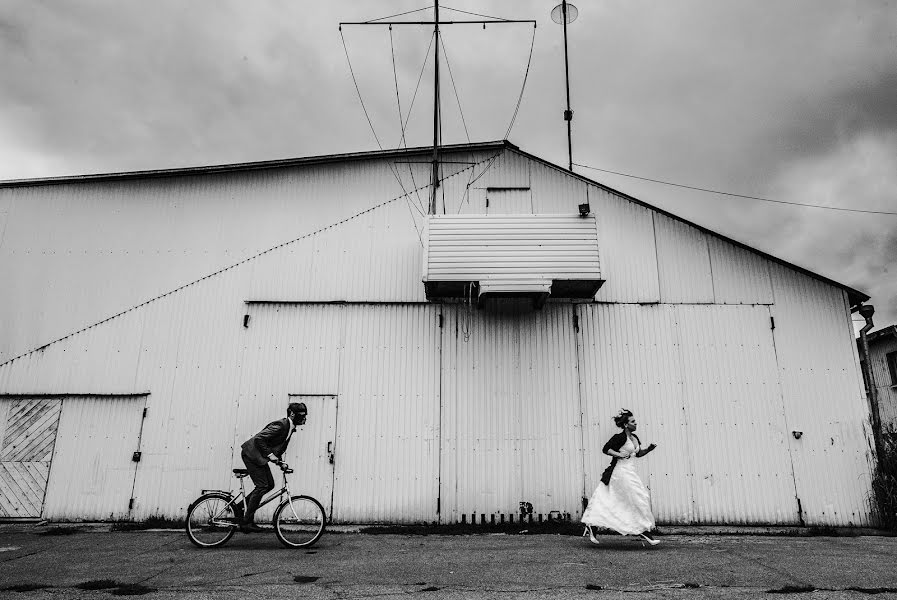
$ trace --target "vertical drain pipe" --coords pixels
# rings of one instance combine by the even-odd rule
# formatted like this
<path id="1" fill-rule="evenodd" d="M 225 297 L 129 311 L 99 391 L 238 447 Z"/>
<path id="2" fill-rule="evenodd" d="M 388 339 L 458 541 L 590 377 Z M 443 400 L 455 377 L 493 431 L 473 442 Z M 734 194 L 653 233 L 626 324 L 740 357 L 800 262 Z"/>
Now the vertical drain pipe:
<path id="1" fill-rule="evenodd" d="M 874 372 L 872 368 L 867 337 L 867 333 L 874 327 L 873 316 L 875 311 L 873 305 L 860 305 L 858 309 L 859 314 L 865 319 L 866 324 L 860 331 L 863 370 L 868 387 L 868 398 L 872 419 L 872 425 L 877 461 L 883 457 L 881 443 L 881 428 L 876 384 L 874 378 Z"/>

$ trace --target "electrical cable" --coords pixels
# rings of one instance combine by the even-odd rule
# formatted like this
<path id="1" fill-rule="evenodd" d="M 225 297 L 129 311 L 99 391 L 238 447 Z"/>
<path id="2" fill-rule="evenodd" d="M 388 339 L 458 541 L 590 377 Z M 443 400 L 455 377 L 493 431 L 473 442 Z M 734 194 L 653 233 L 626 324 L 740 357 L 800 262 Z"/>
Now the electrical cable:
<path id="1" fill-rule="evenodd" d="M 346 42 L 341 27 L 340 30 L 340 34 L 351 76 L 360 102 L 364 113 L 379 148 L 382 150 L 383 148 L 377 135 L 364 103 L 356 77 L 355 77 L 348 51 Z"/>
<path id="2" fill-rule="evenodd" d="M 343 32 L 340 27 L 340 34 L 351 76 L 362 108 L 378 147 L 383 151 L 383 147 L 376 132 L 365 106 L 361 92 L 352 66 Z M 390 164 L 390 169 L 404 194 L 407 195 L 407 191 L 400 177 L 394 164 Z M 417 233 L 422 248 L 423 246 L 420 231 L 417 226 L 417 222 L 412 213 L 412 223 Z M 410 200 L 406 200 L 406 204 L 409 204 L 409 211 L 411 210 L 410 205 Z"/>
<path id="3" fill-rule="evenodd" d="M 881 211 L 848 208 L 793 202 L 746 195 L 698 187 L 638 176 L 599 168 L 577 163 L 572 163 L 576 166 L 635 179 L 704 192 L 760 201 L 805 207 L 850 212 L 886 215 L 897 215 L 897 212 Z"/>
<path id="4" fill-rule="evenodd" d="M 413 10 L 384 17 L 374 19 L 364 22 L 367 23 L 375 23 L 378 21 L 384 20 L 396 17 L 414 13 L 426 10 L 433 8 L 432 6 L 429 6 Z"/>
<path id="5" fill-rule="evenodd" d="M 407 148 L 407 141 L 405 137 L 405 133 L 402 114 L 400 96 L 398 87 L 393 34 L 393 28 L 391 24 L 389 27 L 390 45 L 395 87 L 397 102 L 397 108 L 399 123 L 401 131 L 401 136 L 399 148 Z M 407 166 L 412 182 L 412 187 L 415 191 L 417 202 L 417 207 L 419 212 L 423 217 L 422 203 L 417 187 L 412 168 L 409 162 Z"/>
<path id="6" fill-rule="evenodd" d="M 504 138 L 506 141 L 509 136 L 517 117 L 519 109 L 521 104 L 531 65 L 531 61 L 533 53 L 536 30 L 536 27 L 534 23 L 530 51 L 524 78 L 521 89 L 515 109 Z"/>
<path id="7" fill-rule="evenodd" d="M 456 99 L 458 105 L 461 118 L 468 144 L 471 142 L 468 130 L 461 105 L 460 99 L 453 76 L 446 47 L 445 46 L 443 36 L 440 40 L 440 44 L 442 45 L 444 57 L 450 77 Z"/>
<path id="8" fill-rule="evenodd" d="M 499 22 L 508 21 L 508 19 L 475 13 L 453 8 L 442 5 L 441 8 L 473 16 L 477 16 L 485 18 L 493 19 Z"/>

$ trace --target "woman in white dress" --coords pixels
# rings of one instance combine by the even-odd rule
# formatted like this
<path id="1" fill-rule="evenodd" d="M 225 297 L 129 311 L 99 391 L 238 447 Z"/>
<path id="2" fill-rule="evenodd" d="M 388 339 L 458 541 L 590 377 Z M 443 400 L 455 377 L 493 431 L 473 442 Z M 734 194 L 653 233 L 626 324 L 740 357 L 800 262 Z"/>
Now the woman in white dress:
<path id="1" fill-rule="evenodd" d="M 623 409 L 614 418 L 616 425 L 622 429 L 621 433 L 612 436 L 604 446 L 603 453 L 613 457 L 610 465 L 605 471 L 584 512 L 581 520 L 585 525 L 584 537 L 588 536 L 592 543 L 599 543 L 592 530 L 593 526 L 611 529 L 623 535 L 638 535 L 652 546 L 660 542 L 647 534 L 656 526 L 650 507 L 649 492 L 636 473 L 634 459 L 645 455 L 656 448 L 654 442 L 643 449 L 639 439 L 634 433 L 637 427 L 636 420 L 630 411 Z"/>

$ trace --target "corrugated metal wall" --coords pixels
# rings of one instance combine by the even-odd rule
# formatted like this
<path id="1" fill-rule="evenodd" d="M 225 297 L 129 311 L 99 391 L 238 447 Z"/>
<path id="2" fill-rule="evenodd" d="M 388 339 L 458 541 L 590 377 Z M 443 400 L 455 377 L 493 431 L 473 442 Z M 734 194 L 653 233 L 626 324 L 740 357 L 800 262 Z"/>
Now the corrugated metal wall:
<path id="1" fill-rule="evenodd" d="M 897 352 L 897 336 L 889 335 L 870 343 L 871 364 L 878 394 L 879 415 L 883 431 L 897 431 L 897 381 L 893 381 L 886 361 L 886 355 L 893 352 Z"/>
<path id="2" fill-rule="evenodd" d="M 593 305 L 549 304 L 535 313 L 526 305 L 498 302 L 479 312 L 464 305 L 429 305 L 422 301 L 420 211 L 398 201 L 138 307 L 139 302 L 184 281 L 388 199 L 401 190 L 387 167 L 377 161 L 238 174 L 19 189 L 9 205 L 18 225 L 0 264 L 16 295 L 4 309 L 27 310 L 20 335 L 3 323 L 18 345 L 33 335 L 59 334 L 132 305 L 137 308 L 0 367 L 0 394 L 59 394 L 102 412 L 102 396 L 143 397 L 147 409 L 133 489 L 134 507 L 123 515 L 121 491 L 106 493 L 94 504 L 116 518 L 179 517 L 201 489 L 231 486 L 230 466 L 239 466 L 239 444 L 302 394 L 314 399 L 327 426 L 313 444 L 336 437 L 333 467 L 325 450 L 313 452 L 315 481 L 324 481 L 332 468 L 330 508 L 336 521 L 416 521 L 510 518 L 525 501 L 537 514 L 578 513 L 607 461 L 599 449 L 614 430 L 610 417 L 623 405 L 637 413 L 643 440 L 661 444 L 639 467 L 650 487 L 660 523 L 746 523 L 869 524 L 870 436 L 844 292 L 507 150 L 478 181 L 488 154 L 466 156 L 482 165 L 443 182 L 446 212 L 485 213 L 485 188 L 492 184 L 529 185 L 535 212 L 573 212 L 586 197 L 597 217 L 604 284 Z M 27 278 L 44 268 L 75 312 L 63 319 L 57 305 L 40 305 L 51 291 L 48 281 Z M 59 443 L 73 444 L 79 418 L 62 416 Z M 57 315 L 42 329 L 31 305 Z M 66 516 L 60 490 L 46 504 Z M 153 244 L 170 228 L 171 253 Z M 94 230 L 109 212 L 114 226 Z M 126 409 L 112 419 L 134 420 Z M 350 300 L 372 304 L 325 304 Z"/>
<path id="3" fill-rule="evenodd" d="M 592 305 L 579 305 L 583 325 L 582 358 L 587 494 L 591 493 L 609 459 L 600 452 L 603 445 L 616 430 L 611 417 L 623 407 L 633 411 L 640 425 L 638 434 L 644 443 L 656 442 L 659 449 L 637 464 L 652 492 L 653 509 L 661 523 L 794 523 L 797 519 L 797 508 L 784 428 L 784 418 L 767 307 Z"/>
<path id="4" fill-rule="evenodd" d="M 446 319 L 443 334 L 443 387 L 442 522 L 506 522 L 518 516 L 521 502 L 531 504 L 535 519 L 581 512 L 581 444 L 578 375 L 571 305 L 549 304 L 535 312 L 527 302 L 495 301 L 482 311 L 466 305 L 445 306 Z"/>
<path id="5" fill-rule="evenodd" d="M 870 499 L 873 444 L 868 410 L 861 377 L 846 298 L 843 291 L 777 265 L 770 265 L 775 302 L 773 312 L 775 323 L 774 337 L 788 431 L 802 432 L 799 440 L 792 434 L 788 439 L 795 471 L 797 494 L 800 499 L 804 522 L 822 525 L 870 525 Z"/>

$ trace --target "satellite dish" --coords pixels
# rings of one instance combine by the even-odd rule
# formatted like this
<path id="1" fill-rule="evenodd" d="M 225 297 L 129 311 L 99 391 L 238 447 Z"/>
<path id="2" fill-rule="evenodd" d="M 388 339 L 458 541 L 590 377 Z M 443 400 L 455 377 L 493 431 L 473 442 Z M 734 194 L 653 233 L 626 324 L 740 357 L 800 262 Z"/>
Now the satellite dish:
<path id="1" fill-rule="evenodd" d="M 551 19 L 558 24 L 562 24 L 564 20 L 563 17 L 563 4 L 558 4 L 551 12 Z M 567 18 L 566 21 L 568 24 L 573 22 L 578 16 L 578 9 L 572 4 L 566 2 L 566 14 Z"/>

